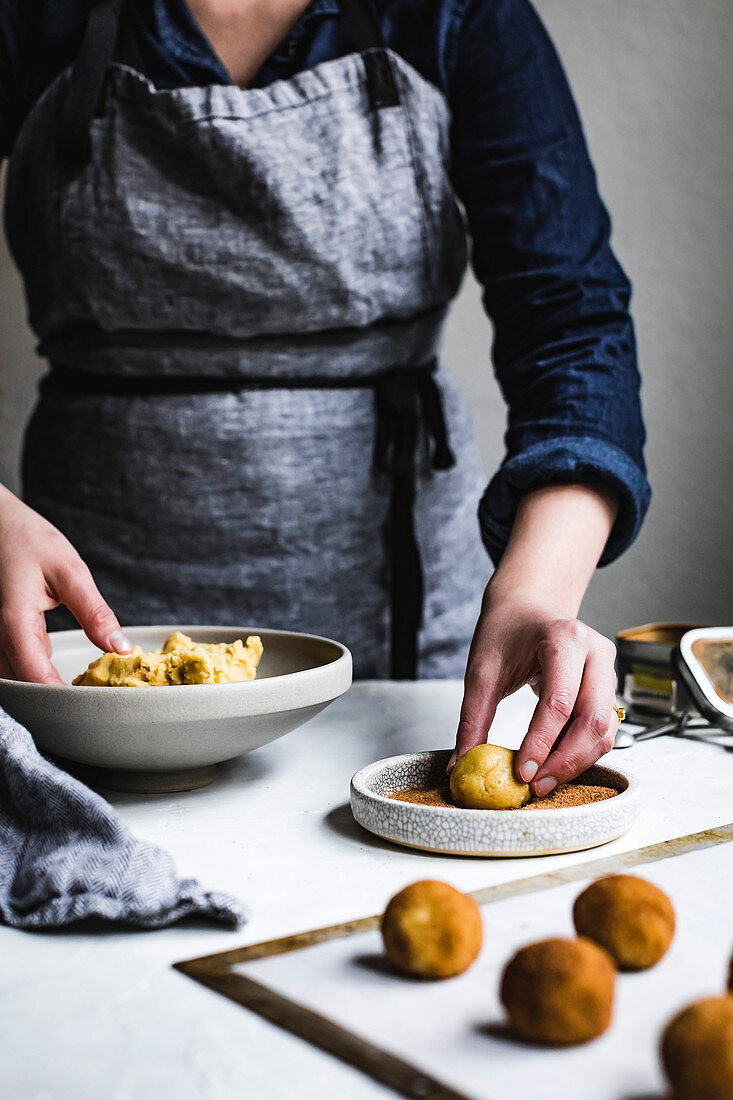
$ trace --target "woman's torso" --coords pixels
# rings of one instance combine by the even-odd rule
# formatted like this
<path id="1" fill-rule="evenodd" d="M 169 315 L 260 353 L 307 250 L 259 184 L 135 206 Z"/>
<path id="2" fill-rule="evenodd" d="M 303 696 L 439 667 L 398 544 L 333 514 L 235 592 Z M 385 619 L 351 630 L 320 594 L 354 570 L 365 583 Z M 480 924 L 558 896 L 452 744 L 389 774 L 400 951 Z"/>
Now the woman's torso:
<path id="1" fill-rule="evenodd" d="M 188 620 L 286 626 L 339 636 L 354 650 L 358 675 L 386 675 L 389 670 L 389 571 L 382 531 L 390 505 L 390 480 L 374 469 L 375 401 L 369 382 L 387 369 L 425 364 L 435 352 L 446 306 L 455 292 L 465 264 L 465 238 L 448 177 L 448 113 L 442 95 L 401 59 L 392 59 L 401 103 L 376 113 L 368 109 L 361 59 L 354 53 L 282 82 L 246 93 L 227 85 L 162 91 L 128 68 L 113 68 L 102 115 L 92 123 L 92 155 L 80 173 L 57 154 L 55 141 L 65 97 L 62 76 L 31 113 L 16 145 L 8 187 L 8 233 L 26 282 L 32 322 L 51 361 L 101 375 L 238 376 L 272 381 L 296 379 L 306 388 L 235 389 L 230 393 L 160 396 L 44 393 L 28 433 L 24 469 L 27 498 L 75 542 L 122 621 Z M 459 459 L 453 470 L 432 471 L 424 443 L 419 447 L 416 519 L 427 590 L 420 649 L 421 675 L 459 675 L 487 568 L 474 518 L 482 477 L 467 409 L 449 384 L 446 412 Z M 369 384 L 346 389 L 322 387 L 328 379 Z"/>

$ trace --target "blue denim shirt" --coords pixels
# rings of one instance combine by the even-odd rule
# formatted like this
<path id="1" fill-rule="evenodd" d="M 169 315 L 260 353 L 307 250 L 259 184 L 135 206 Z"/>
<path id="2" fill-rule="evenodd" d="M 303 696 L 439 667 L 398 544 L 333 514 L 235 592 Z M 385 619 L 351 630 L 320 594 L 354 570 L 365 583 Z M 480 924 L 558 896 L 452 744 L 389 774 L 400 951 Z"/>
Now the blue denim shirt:
<path id="1" fill-rule="evenodd" d="M 452 172 L 455 189 L 465 208 L 472 237 L 472 261 L 495 332 L 492 362 L 509 410 L 505 458 L 481 502 L 479 513 L 485 544 L 496 562 L 507 543 L 519 497 L 530 488 L 552 482 L 600 483 L 617 489 L 622 506 L 601 563 L 612 561 L 636 536 L 651 498 L 642 453 L 644 438 L 633 326 L 629 313 L 630 285 L 609 247 L 610 220 L 600 199 L 578 116 L 561 64 L 539 18 L 527 0 L 377 0 L 388 44 L 445 93 L 452 111 Z M 3 0 L 0 9 L 0 154 L 7 155 L 24 117 L 42 90 L 76 55 L 91 0 Z M 182 0 L 127 0 L 149 77 L 162 87 L 228 82 L 228 76 Z M 336 0 L 313 0 L 291 34 L 266 61 L 253 83 L 261 86 L 354 49 Z"/>

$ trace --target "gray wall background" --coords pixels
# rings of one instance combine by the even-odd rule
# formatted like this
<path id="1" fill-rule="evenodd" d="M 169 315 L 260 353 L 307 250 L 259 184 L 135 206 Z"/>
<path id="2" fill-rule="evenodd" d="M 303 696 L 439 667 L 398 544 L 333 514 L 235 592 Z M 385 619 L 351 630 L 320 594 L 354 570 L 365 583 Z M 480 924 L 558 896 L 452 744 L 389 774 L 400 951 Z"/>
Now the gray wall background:
<path id="1" fill-rule="evenodd" d="M 614 218 L 616 251 L 633 280 L 645 413 L 649 436 L 647 456 L 654 497 L 648 520 L 636 544 L 619 562 L 596 573 L 584 605 L 585 620 L 607 633 L 655 618 L 730 624 L 733 620 L 733 372 L 731 368 L 733 282 L 731 215 L 731 108 L 733 104 L 733 8 L 728 0 L 536 0 L 559 50 L 578 100 L 603 194 Z M 33 352 L 18 279 L 3 245 L 0 254 L 0 480 L 16 489 L 20 439 L 41 367 Z M 459 375 L 474 404 L 488 472 L 501 461 L 505 411 L 489 365 L 490 327 L 482 311 L 477 286 L 468 278 L 450 320 L 445 357 Z"/>

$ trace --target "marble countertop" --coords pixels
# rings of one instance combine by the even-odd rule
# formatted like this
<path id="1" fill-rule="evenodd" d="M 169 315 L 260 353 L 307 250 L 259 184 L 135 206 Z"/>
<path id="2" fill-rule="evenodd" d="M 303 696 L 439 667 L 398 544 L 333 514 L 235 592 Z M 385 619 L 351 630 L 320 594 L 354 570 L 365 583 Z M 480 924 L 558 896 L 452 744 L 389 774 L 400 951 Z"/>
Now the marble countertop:
<path id="1" fill-rule="evenodd" d="M 645 795 L 641 818 L 627 836 L 592 852 L 538 858 L 490 860 L 434 856 L 391 846 L 364 832 L 353 821 L 348 804 L 349 777 L 367 762 L 402 752 L 444 747 L 452 743 L 461 695 L 460 682 L 360 683 L 308 725 L 276 743 L 225 766 L 219 781 L 209 788 L 174 796 L 108 795 L 132 830 L 171 851 L 181 873 L 241 897 L 251 908 L 250 922 L 236 933 L 190 923 L 153 933 L 80 925 L 64 932 L 28 933 L 0 927 L 0 1027 L 5 1055 L 0 1061 L 0 1096 L 21 1100 L 150 1100 L 168 1095 L 182 1100 L 353 1097 L 392 1096 L 385 1088 L 171 969 L 173 962 L 379 912 L 393 892 L 419 878 L 442 878 L 465 890 L 480 889 L 729 823 L 733 818 L 733 757 L 729 741 L 712 744 L 667 737 L 609 754 L 606 762 L 639 775 Z M 527 688 L 501 705 L 491 740 L 518 746 L 535 702 Z M 732 851 L 723 880 L 731 881 Z"/>

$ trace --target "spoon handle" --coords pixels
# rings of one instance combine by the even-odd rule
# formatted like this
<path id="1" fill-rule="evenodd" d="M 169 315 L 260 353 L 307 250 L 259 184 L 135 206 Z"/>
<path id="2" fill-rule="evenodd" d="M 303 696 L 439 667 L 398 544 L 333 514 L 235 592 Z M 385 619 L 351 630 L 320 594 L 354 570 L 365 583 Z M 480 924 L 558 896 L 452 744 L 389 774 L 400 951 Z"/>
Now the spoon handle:
<path id="1" fill-rule="evenodd" d="M 679 731 L 680 725 L 679 718 L 675 718 L 648 728 L 637 734 L 632 734 L 634 741 L 641 741 L 650 739 L 670 733 Z"/>

